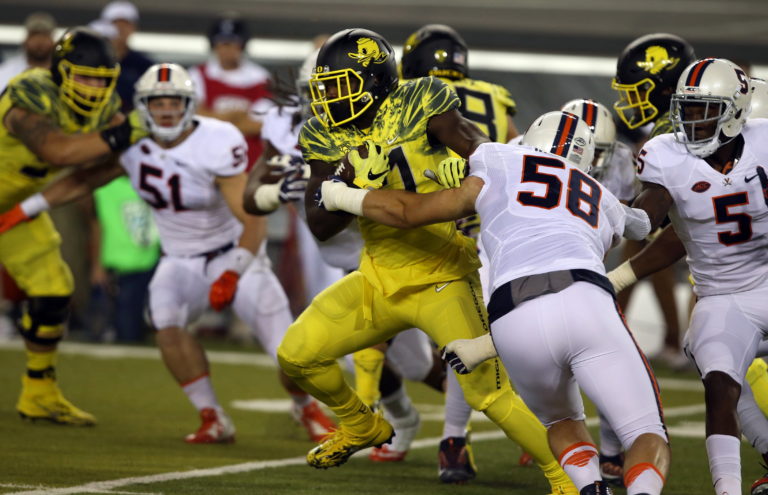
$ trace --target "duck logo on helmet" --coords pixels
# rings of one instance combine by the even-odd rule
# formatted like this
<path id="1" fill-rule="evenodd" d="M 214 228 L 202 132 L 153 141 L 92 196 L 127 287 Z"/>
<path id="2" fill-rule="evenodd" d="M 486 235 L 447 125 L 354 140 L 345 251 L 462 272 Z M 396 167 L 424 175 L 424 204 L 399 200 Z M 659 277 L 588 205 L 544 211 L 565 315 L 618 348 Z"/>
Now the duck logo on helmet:
<path id="1" fill-rule="evenodd" d="M 357 39 L 357 53 L 349 52 L 348 56 L 354 59 L 364 67 L 368 67 L 371 62 L 378 64 L 384 63 L 388 59 L 388 54 L 382 51 L 376 41 L 370 38 L 364 38 L 366 37 Z"/>
<path id="2" fill-rule="evenodd" d="M 679 57 L 670 57 L 666 48 L 655 45 L 647 48 L 645 54 L 645 61 L 638 61 L 636 65 L 650 73 L 655 75 L 659 73 L 663 70 L 671 70 L 679 63 L 680 59 Z"/>

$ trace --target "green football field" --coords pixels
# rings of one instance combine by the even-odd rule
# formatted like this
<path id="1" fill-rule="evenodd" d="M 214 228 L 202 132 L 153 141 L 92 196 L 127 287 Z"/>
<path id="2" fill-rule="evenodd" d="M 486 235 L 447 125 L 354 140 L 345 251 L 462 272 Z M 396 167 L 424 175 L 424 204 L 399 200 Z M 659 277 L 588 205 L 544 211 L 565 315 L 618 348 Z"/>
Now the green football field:
<path id="1" fill-rule="evenodd" d="M 186 445 L 181 439 L 199 426 L 195 411 L 165 369 L 155 348 L 76 344 L 64 344 L 58 365 L 60 383 L 68 399 L 98 417 L 100 423 L 94 428 L 73 428 L 44 423 L 31 424 L 21 421 L 14 408 L 25 358 L 18 341 L 0 345 L 0 494 L 156 494 L 175 495 L 198 494 L 365 494 L 394 493 L 399 495 L 454 494 L 544 495 L 549 487 L 538 469 L 517 466 L 520 448 L 501 436 L 499 431 L 481 418 L 473 419 L 473 443 L 479 470 L 477 479 L 465 486 L 445 486 L 437 480 L 436 452 L 441 430 L 442 396 L 420 385 L 408 384 L 411 395 L 422 414 L 422 431 L 404 463 L 374 464 L 361 452 L 344 466 L 319 472 L 306 466 L 303 455 L 313 446 L 288 414 L 288 401 L 277 382 L 274 366 L 257 350 L 210 351 L 213 380 L 222 404 L 230 411 L 238 429 L 236 443 L 229 445 Z M 672 444 L 673 462 L 664 494 L 686 495 L 712 493 L 703 439 L 703 391 L 694 373 L 674 374 L 660 367 L 658 371 Z M 751 482 L 763 473 L 757 453 L 745 442 L 742 451 L 745 494 Z"/>

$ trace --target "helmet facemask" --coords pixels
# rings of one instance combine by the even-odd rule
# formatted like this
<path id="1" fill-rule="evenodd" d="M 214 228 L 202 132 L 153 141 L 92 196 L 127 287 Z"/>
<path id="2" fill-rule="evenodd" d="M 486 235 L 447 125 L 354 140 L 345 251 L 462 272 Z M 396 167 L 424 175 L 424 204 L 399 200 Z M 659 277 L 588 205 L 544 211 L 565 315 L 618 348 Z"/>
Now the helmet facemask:
<path id="1" fill-rule="evenodd" d="M 651 96 L 656 86 L 655 82 L 651 78 L 646 78 L 634 84 L 619 84 L 615 78 L 612 82 L 612 89 L 616 90 L 619 94 L 619 100 L 614 103 L 613 107 L 619 117 L 629 129 L 635 129 L 647 123 L 652 122 L 658 116 L 659 112 L 658 108 L 652 103 Z"/>
<path id="2" fill-rule="evenodd" d="M 595 142 L 595 148 L 594 157 L 591 170 L 589 171 L 590 175 L 599 181 L 607 174 L 615 148 L 615 142 L 607 143 L 599 143 Z"/>
<path id="3" fill-rule="evenodd" d="M 365 91 L 364 79 L 352 69 L 342 69 L 328 72 L 315 72 L 310 79 L 309 84 L 310 93 L 312 98 L 311 108 L 316 117 L 326 126 L 339 126 L 352 121 L 364 113 L 373 103 L 374 99 L 369 91 Z"/>
<path id="4" fill-rule="evenodd" d="M 88 117 L 95 115 L 108 103 L 112 96 L 120 71 L 119 63 L 112 67 L 93 67 L 75 64 L 63 58 L 58 65 L 59 75 L 61 79 L 60 88 L 61 99 L 74 111 L 81 116 Z M 100 82 L 100 84 L 89 84 L 89 82 Z"/>

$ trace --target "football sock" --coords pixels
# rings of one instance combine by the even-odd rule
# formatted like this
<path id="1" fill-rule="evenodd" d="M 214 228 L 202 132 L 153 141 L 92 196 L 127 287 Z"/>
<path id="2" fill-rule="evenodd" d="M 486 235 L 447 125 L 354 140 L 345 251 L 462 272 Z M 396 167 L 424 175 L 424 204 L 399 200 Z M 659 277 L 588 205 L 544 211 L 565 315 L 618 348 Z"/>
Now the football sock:
<path id="1" fill-rule="evenodd" d="M 719 495 L 727 493 L 734 494 L 741 494 L 740 447 L 740 439 L 734 436 L 717 434 L 711 435 L 706 439 L 706 447 L 715 493 Z"/>
<path id="2" fill-rule="evenodd" d="M 393 418 L 403 418 L 409 416 L 413 408 L 412 401 L 405 391 L 405 387 L 402 386 L 393 393 L 381 399 L 381 404 L 386 412 Z"/>
<path id="3" fill-rule="evenodd" d="M 639 463 L 627 470 L 624 476 L 624 482 L 627 489 L 627 495 L 640 495 L 644 494 L 651 495 L 660 495 L 664 484 L 664 478 L 655 466 L 649 463 Z"/>
<path id="4" fill-rule="evenodd" d="M 546 429 L 528 408 L 518 394 L 510 389 L 505 391 L 483 411 L 486 416 L 499 426 L 509 438 L 519 444 L 524 451 L 528 452 L 544 473 L 553 488 L 553 493 L 558 493 L 554 487 L 566 485 L 573 486 L 568 477 L 554 458 L 548 443 Z"/>
<path id="5" fill-rule="evenodd" d="M 585 487 L 594 483 L 594 482 L 602 479 L 599 470 L 598 454 L 597 447 L 593 444 L 584 442 L 580 442 L 572 445 L 565 449 L 560 455 L 558 462 L 576 486 L 576 488 L 580 491 Z"/>
<path id="6" fill-rule="evenodd" d="M 606 418 L 600 412 L 599 416 L 600 420 L 599 427 L 600 444 L 599 452 L 606 456 L 615 456 L 620 454 L 623 449 L 620 441 Z"/>
<path id="7" fill-rule="evenodd" d="M 28 377 L 37 379 L 48 378 L 55 379 L 55 367 L 57 359 L 57 350 L 51 350 L 53 351 L 37 352 L 28 350 L 26 351 L 27 359 L 27 369 L 26 373 Z"/>
<path id="8" fill-rule="evenodd" d="M 214 407 L 220 407 L 216 398 L 209 375 L 210 374 L 206 373 L 185 383 L 181 384 L 183 390 L 195 408 L 199 411 L 205 408 Z"/>
<path id="9" fill-rule="evenodd" d="M 451 369 L 447 374 L 447 384 L 445 398 L 445 418 L 442 439 L 453 437 L 464 437 L 471 414 L 472 410 L 464 397 L 463 392 L 454 372 Z"/>
<path id="10" fill-rule="evenodd" d="M 381 377 L 385 356 L 383 352 L 374 348 L 367 348 L 356 352 L 352 355 L 355 367 L 355 389 L 361 400 L 368 406 L 372 406 L 380 399 L 379 384 Z"/>
<path id="11" fill-rule="evenodd" d="M 746 377 L 753 394 L 755 401 L 764 415 L 768 416 L 768 365 L 762 358 L 757 358 L 752 363 L 748 369 Z"/>

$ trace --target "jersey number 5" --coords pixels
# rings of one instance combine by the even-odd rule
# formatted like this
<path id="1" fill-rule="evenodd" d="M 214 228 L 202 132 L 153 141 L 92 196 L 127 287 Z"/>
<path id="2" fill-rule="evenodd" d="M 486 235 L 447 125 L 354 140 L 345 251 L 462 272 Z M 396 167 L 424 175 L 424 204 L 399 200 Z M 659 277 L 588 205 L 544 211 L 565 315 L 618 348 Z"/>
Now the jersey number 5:
<path id="1" fill-rule="evenodd" d="M 749 201 L 747 192 L 740 192 L 712 198 L 715 214 L 715 223 L 720 224 L 730 222 L 736 222 L 738 228 L 738 232 L 728 231 L 718 232 L 718 241 L 722 244 L 728 246 L 742 243 L 748 241 L 752 238 L 752 217 L 745 213 L 730 213 L 729 208 L 733 206 L 748 205 Z"/>
<path id="2" fill-rule="evenodd" d="M 524 159 L 521 183 L 531 182 L 546 184 L 546 190 L 542 196 L 537 196 L 534 192 L 522 191 L 518 193 L 517 201 L 523 205 L 548 209 L 552 209 L 559 206 L 561 202 L 563 184 L 558 176 L 540 171 L 539 167 L 549 167 L 559 169 L 565 169 L 565 164 L 561 161 L 553 158 L 528 155 Z M 593 179 L 576 168 L 572 168 L 569 175 L 565 205 L 569 212 L 584 221 L 593 228 L 597 228 L 598 224 L 599 205 L 602 192 L 598 183 Z"/>
<path id="3" fill-rule="evenodd" d="M 168 202 L 158 188 L 150 182 L 150 178 L 163 179 L 163 170 L 143 163 L 140 166 L 139 186 L 141 190 L 149 194 L 149 199 L 145 195 L 143 198 L 148 204 L 157 209 L 163 209 L 168 207 Z M 178 174 L 174 174 L 165 182 L 170 191 L 171 201 L 175 211 L 184 211 L 188 209 L 182 205 L 180 178 Z"/>

